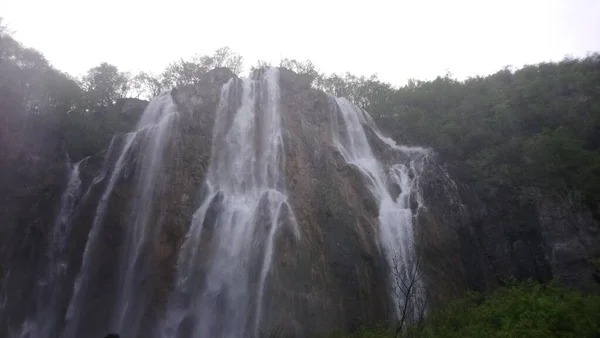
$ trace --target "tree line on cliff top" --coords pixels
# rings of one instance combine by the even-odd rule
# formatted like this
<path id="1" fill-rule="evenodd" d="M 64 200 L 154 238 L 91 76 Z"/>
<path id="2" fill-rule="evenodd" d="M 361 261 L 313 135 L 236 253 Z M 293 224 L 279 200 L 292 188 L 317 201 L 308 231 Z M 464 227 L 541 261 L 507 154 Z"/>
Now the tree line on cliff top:
<path id="1" fill-rule="evenodd" d="M 350 74 L 322 74 L 311 61 L 284 59 L 277 65 L 312 76 L 312 86 L 334 95 L 346 97 L 370 113 L 382 128 L 400 143 L 432 147 L 447 162 L 460 167 L 460 174 L 486 196 L 515 196 L 523 203 L 541 194 L 550 193 L 572 202 L 574 206 L 586 206 L 597 212 L 600 193 L 600 55 L 596 53 L 580 59 L 567 58 L 559 62 L 547 62 L 512 70 L 508 67 L 488 76 L 477 76 L 460 81 L 447 74 L 430 81 L 410 80 L 405 86 L 395 87 L 378 79 L 375 75 L 368 77 Z M 147 99 L 173 87 L 197 83 L 206 72 L 216 67 L 227 67 L 239 75 L 244 69 L 242 56 L 225 47 L 218 49 L 211 55 L 200 55 L 172 62 L 159 74 L 122 72 L 114 65 L 104 63 L 92 68 L 79 79 L 53 68 L 40 52 L 20 44 L 0 22 L 0 96 L 4 103 L 4 119 L 16 121 L 31 115 L 44 119 L 47 124 L 56 127 L 73 150 L 73 157 L 89 156 L 105 147 L 113 134 L 130 130 L 138 118 L 120 116 L 115 106 L 126 97 Z M 261 60 L 249 70 L 271 65 Z"/>

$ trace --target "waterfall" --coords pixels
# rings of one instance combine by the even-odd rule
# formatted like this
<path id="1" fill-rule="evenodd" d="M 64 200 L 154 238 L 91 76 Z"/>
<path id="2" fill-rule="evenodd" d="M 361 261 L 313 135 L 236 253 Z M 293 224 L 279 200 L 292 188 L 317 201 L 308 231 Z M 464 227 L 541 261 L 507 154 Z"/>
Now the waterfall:
<path id="1" fill-rule="evenodd" d="M 424 206 L 418 187 L 418 180 L 425 160 L 430 152 L 425 148 L 399 146 L 392 140 L 382 135 L 366 112 L 350 103 L 347 99 L 330 97 L 334 114 L 333 125 L 334 144 L 345 160 L 359 170 L 365 181 L 368 189 L 378 203 L 379 243 L 386 259 L 389 269 L 390 293 L 396 316 L 403 317 L 404 305 L 411 305 L 409 311 L 416 311 L 415 306 L 423 302 L 421 281 L 417 277 L 420 272 L 418 264 L 419 257 L 415 249 L 415 225 L 416 212 Z M 369 142 L 368 133 L 372 133 L 378 141 L 382 142 L 402 160 L 387 163 L 377 158 Z M 390 190 L 391 185 L 399 188 L 399 193 L 396 197 Z M 404 284 L 414 282 L 410 293 L 406 292 Z M 416 210 L 411 209 L 411 204 L 416 205 Z M 410 316 L 416 315 L 409 312 Z"/>
<path id="2" fill-rule="evenodd" d="M 286 193 L 283 171 L 282 117 L 279 110 L 279 100 L 278 69 L 271 68 L 257 79 L 231 79 L 222 89 L 213 132 L 212 153 L 204 187 L 205 197 L 195 213 L 179 255 L 176 288 L 171 298 L 164 326 L 164 333 L 166 337 L 184 336 L 206 338 L 236 338 L 256 335 L 259 328 L 266 280 L 271 266 L 276 233 L 287 220 L 295 234 L 299 235 L 295 219 Z M 211 236 L 210 245 L 201 245 L 202 236 Z M 238 88 L 241 87 L 241 102 L 238 107 Z M 199 265 L 200 260 L 207 261 L 204 266 Z M 216 216 L 208 216 L 212 211 Z"/>
<path id="3" fill-rule="evenodd" d="M 429 149 L 401 146 L 379 131 L 369 114 L 342 98 L 335 98 L 309 87 L 305 79 L 283 69 L 263 68 L 242 79 L 223 69 L 212 71 L 197 84 L 152 98 L 132 132 L 115 136 L 103 156 L 92 156 L 69 166 L 66 189 L 55 189 L 62 180 L 39 186 L 49 193 L 41 200 L 43 215 L 25 218 L 32 230 L 18 239 L 23 248 L 3 247 L 8 254 L 6 278 L 0 281 L 0 313 L 11 313 L 0 321 L 0 337 L 33 338 L 103 336 L 112 331 L 128 338 L 225 338 L 260 337 L 273 331 L 300 336 L 317 336 L 330 330 L 349 330 L 359 318 L 367 324 L 386 319 L 387 304 L 395 311 L 391 316 L 416 318 L 419 304 L 424 304 L 424 282 L 417 280 L 408 296 L 402 286 L 420 272 L 418 249 L 419 230 L 416 226 L 420 210 L 426 209 L 420 189 L 422 178 L 448 173 L 428 163 Z M 449 177 L 443 188 L 457 192 Z M 19 301 L 31 292 L 31 301 Z M 32 273 L 23 262 L 36 266 Z M 56 203 L 45 203 L 56 196 Z"/>
<path id="4" fill-rule="evenodd" d="M 81 194 L 81 188 L 80 165 L 88 159 L 86 158 L 72 165 L 68 163 L 69 171 L 66 187 L 61 197 L 59 211 L 51 229 L 48 247 L 46 268 L 36 284 L 36 311 L 34 317 L 26 319 L 21 329 L 20 337 L 50 338 L 57 327 L 61 309 L 61 296 L 64 291 L 66 281 L 67 262 L 68 258 L 65 254 L 66 241 L 71 228 L 71 217 L 75 211 L 77 202 Z"/>
<path id="5" fill-rule="evenodd" d="M 135 337 L 142 316 L 145 310 L 145 296 L 138 291 L 143 280 L 148 272 L 143 270 L 141 266 L 148 257 L 143 257 L 145 247 L 151 242 L 158 229 L 151 229 L 150 217 L 154 215 L 153 204 L 161 186 L 160 182 L 163 156 L 166 144 L 171 135 L 173 119 L 176 115 L 176 108 L 170 94 L 166 93 L 150 103 L 141 119 L 138 133 L 142 139 L 137 155 L 142 157 L 136 177 L 128 226 L 127 226 L 123 253 L 121 257 L 119 274 L 120 278 L 118 287 L 117 304 L 114 310 L 111 326 L 113 330 L 127 336 Z"/>
<path id="6" fill-rule="evenodd" d="M 122 147 L 97 206 L 94 218 L 83 254 L 82 264 L 74 285 L 73 291 L 66 315 L 66 323 L 62 336 L 66 338 L 77 337 L 79 320 L 92 273 L 95 268 L 93 258 L 99 244 L 99 238 L 108 204 L 116 184 L 132 161 L 132 150 L 136 147 L 137 155 L 142 158 L 137 163 L 139 169 L 134 193 L 133 206 L 130 213 L 130 223 L 125 229 L 125 241 L 120 258 L 118 293 L 116 299 L 116 307 L 112 313 L 111 326 L 116 330 L 134 337 L 138 328 L 140 319 L 145 309 L 141 306 L 145 296 L 138 293 L 139 282 L 142 277 L 135 268 L 147 239 L 148 234 L 153 232 L 148 227 L 152 201 L 157 190 L 157 182 L 162 162 L 162 157 L 165 145 L 169 138 L 172 124 L 177 113 L 175 105 L 168 92 L 164 92 L 150 102 L 143 113 L 135 131 L 127 134 Z"/>

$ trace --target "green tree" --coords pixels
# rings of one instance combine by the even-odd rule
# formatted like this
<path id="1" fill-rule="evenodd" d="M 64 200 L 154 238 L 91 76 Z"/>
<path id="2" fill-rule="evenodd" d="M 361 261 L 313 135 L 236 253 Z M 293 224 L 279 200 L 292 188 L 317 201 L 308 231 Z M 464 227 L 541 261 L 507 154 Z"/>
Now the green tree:
<path id="1" fill-rule="evenodd" d="M 272 67 L 272 64 L 273 63 L 262 60 L 258 60 L 256 64 L 251 66 L 250 69 L 250 73 L 251 73 L 261 68 Z"/>
<path id="2" fill-rule="evenodd" d="M 52 115 L 56 117 L 70 110 L 74 109 L 79 102 L 81 95 L 81 91 L 77 83 L 69 76 L 53 68 L 41 53 L 33 49 L 24 47 L 10 35 L 10 31 L 0 23 L 0 94 L 5 100 L 20 104 L 23 109 L 30 113 L 43 115 L 48 118 Z M 15 108 L 6 111 L 7 114 L 18 114 L 21 109 Z"/>
<path id="3" fill-rule="evenodd" d="M 215 51 L 212 57 L 213 68 L 219 67 L 223 67 L 228 68 L 236 75 L 240 75 L 243 69 L 243 57 L 240 55 L 232 51 L 229 47 L 225 46 L 220 48 Z"/>
<path id="4" fill-rule="evenodd" d="M 117 100 L 125 97 L 130 89 L 130 75 L 124 72 L 120 72 L 116 66 L 103 62 L 98 66 L 91 68 L 81 80 L 81 85 L 85 93 L 85 98 L 88 109 L 108 108 L 113 106 Z"/>
<path id="5" fill-rule="evenodd" d="M 221 47 L 214 52 L 213 55 L 197 55 L 188 60 L 181 59 L 180 61 L 174 62 L 168 65 L 161 75 L 160 80 L 162 88 L 170 88 L 180 86 L 196 84 L 200 82 L 204 74 L 216 67 L 226 67 L 236 74 L 240 74 L 243 66 L 243 59 L 239 54 L 235 53 L 228 47 Z"/>
<path id="6" fill-rule="evenodd" d="M 309 60 L 299 61 L 295 59 L 284 58 L 280 62 L 280 67 L 287 68 L 299 74 L 306 74 L 310 76 L 313 80 L 317 79 L 321 76 L 315 65 Z"/>
<path id="7" fill-rule="evenodd" d="M 165 88 L 159 76 L 155 76 L 151 74 L 144 72 L 140 72 L 132 78 L 131 83 L 131 88 L 130 92 L 132 93 L 133 97 L 140 98 L 149 99 L 158 95 L 162 92 Z"/>

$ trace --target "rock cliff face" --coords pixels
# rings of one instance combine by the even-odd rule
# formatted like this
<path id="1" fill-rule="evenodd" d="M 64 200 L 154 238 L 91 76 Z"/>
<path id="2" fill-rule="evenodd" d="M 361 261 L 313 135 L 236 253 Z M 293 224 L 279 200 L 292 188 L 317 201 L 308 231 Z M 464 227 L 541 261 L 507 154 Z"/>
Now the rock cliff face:
<path id="1" fill-rule="evenodd" d="M 0 335 L 5 335 L 7 324 L 13 317 L 22 317 L 27 313 L 29 292 L 36 284 L 35 274 L 44 264 L 43 260 L 46 247 L 45 238 L 56 211 L 67 173 L 65 167 L 66 157 L 56 136 L 35 120 L 23 119 L 19 121 L 7 121 L 3 126 L 0 158 L 0 267 L 3 276 L 0 281 Z"/>
<path id="2" fill-rule="evenodd" d="M 423 177 L 423 195 L 431 211 L 420 220 L 419 228 L 423 230 L 427 262 L 424 269 L 437 286 L 430 289 L 443 300 L 448 298 L 439 292 L 451 294 L 466 287 L 478 290 L 485 290 L 500 285 L 506 280 L 511 278 L 547 281 L 554 279 L 568 286 L 591 290 L 598 290 L 598 273 L 590 260 L 600 256 L 599 238 L 599 222 L 592 217 L 592 213 L 577 200 L 547 196 L 533 191 L 527 205 L 516 205 L 505 202 L 513 200 L 510 196 L 499 196 L 495 201 L 482 201 L 471 188 L 457 180 L 450 180 L 446 169 L 440 167 L 438 171 L 426 171 Z"/>
<path id="3" fill-rule="evenodd" d="M 224 192 L 209 200 L 195 245 L 199 248 L 189 275 L 201 290 L 187 289 L 181 249 L 190 241 L 199 210 L 213 187 L 207 185 L 215 139 L 223 136 L 214 131 L 218 111 L 223 101 L 222 87 L 228 83 L 231 106 L 224 120 L 232 124 L 234 111 L 244 103 L 243 82 L 227 69 L 214 69 L 198 85 L 179 88 L 170 93 L 177 112 L 145 125 L 141 121 L 135 133 L 117 136 L 103 154 L 80 161 L 81 188 L 69 220 L 60 261 L 47 256 L 69 174 L 73 170 L 57 140 L 39 143 L 39 147 L 20 152 L 27 158 L 1 162 L 14 184 L 4 184 L 0 234 L 0 263 L 5 271 L 0 290 L 0 337 L 12 332 L 23 337 L 69 337 L 100 336 L 116 329 L 125 337 L 192 336 L 208 314 L 190 304 L 190 299 L 214 297 L 214 312 L 226 307 L 229 295 L 211 295 L 210 267 L 220 233 L 215 227 L 225 216 L 218 212 L 227 199 Z M 310 80 L 285 69 L 278 70 L 279 113 L 282 117 L 282 150 L 277 159 L 298 233 L 289 224 L 273 234 L 273 251 L 270 269 L 250 266 L 248 290 L 263 289 L 262 298 L 253 290 L 244 305 L 248 307 L 241 330 L 252 333 L 283 332 L 291 336 L 308 337 L 333 330 L 350 330 L 358 325 L 387 320 L 394 315 L 388 262 L 382 247 L 378 203 L 365 183 L 365 175 L 354 165 L 348 164 L 335 144 L 332 129 L 338 108 L 326 94 L 310 87 Z M 425 274 L 424 283 L 430 304 L 451 299 L 467 288 L 486 289 L 511 276 L 545 279 L 555 276 L 572 285 L 590 285 L 594 271 L 587 259 L 600 254 L 598 226 L 584 211 L 572 212 L 571 205 L 541 198 L 524 216 L 507 213 L 511 206 L 481 201 L 471 189 L 452 180 L 445 167 L 432 155 L 424 159 L 423 170 L 409 175 L 419 178 L 410 203 L 414 216 L 416 250 L 423 258 L 420 265 Z M 366 135 L 375 155 L 382 161 L 408 161 L 390 154 L 389 146 L 370 130 Z M 58 262 L 64 267 L 51 293 L 39 282 L 48 266 Z M 234 310 L 216 314 L 224 319 L 212 323 L 210 337 L 227 336 L 228 321 L 238 313 Z M 250 243 L 250 253 L 265 255 L 266 242 Z M 270 104 L 258 94 L 252 104 L 261 112 Z M 390 195 L 395 198 L 402 194 L 400 186 L 390 185 Z M 23 178 L 16 165 L 32 167 Z M 268 82 L 254 81 L 254 90 L 264 89 Z M 423 200 L 423 208 L 417 209 L 416 195 Z M 257 80 L 264 75 L 262 70 L 253 75 Z M 260 284 L 263 269 L 268 277 Z M 168 320 L 178 318 L 174 326 Z M 254 264 L 250 255 L 247 264 Z"/>
<path id="4" fill-rule="evenodd" d="M 311 88 L 308 82 L 298 81 L 298 75 L 283 69 L 280 73 L 281 102 L 279 109 L 283 118 L 283 135 L 286 184 L 300 232 L 300 240 L 296 240 L 291 232 L 285 229 L 277 234 L 274 258 L 265 292 L 268 296 L 263 307 L 261 332 L 281 330 L 300 336 L 309 336 L 335 329 L 350 329 L 361 323 L 372 323 L 388 317 L 388 292 L 386 282 L 387 273 L 378 251 L 374 231 L 377 216 L 365 201 L 369 199 L 355 172 L 338 154 L 331 141 L 331 114 L 327 95 Z M 201 198 L 197 193 L 204 179 L 210 156 L 211 135 L 220 86 L 234 75 L 225 70 L 218 69 L 208 75 L 206 82 L 194 87 L 180 88 L 174 95 L 181 114 L 179 148 L 172 153 L 179 158 L 168 177 L 174 177 L 167 200 L 178 202 L 172 208 L 173 215 L 166 218 L 178 220 L 165 228 L 171 233 L 163 244 L 170 257 L 165 257 L 165 266 L 172 267 L 177 251 L 190 219 Z"/>

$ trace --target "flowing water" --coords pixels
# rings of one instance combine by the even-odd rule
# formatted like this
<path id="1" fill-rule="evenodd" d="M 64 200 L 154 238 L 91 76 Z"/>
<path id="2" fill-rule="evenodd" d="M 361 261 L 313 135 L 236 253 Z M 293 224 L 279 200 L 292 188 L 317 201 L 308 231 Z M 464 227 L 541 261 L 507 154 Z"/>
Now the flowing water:
<path id="1" fill-rule="evenodd" d="M 61 296 L 64 291 L 67 280 L 68 259 L 65 255 L 65 246 L 71 227 L 71 218 L 76 208 L 76 204 L 81 194 L 81 187 L 80 166 L 87 158 L 70 166 L 66 188 L 62 195 L 58 214 L 51 230 L 47 256 L 47 263 L 46 268 L 36 285 L 36 307 L 35 316 L 26 320 L 22 325 L 20 337 L 50 338 L 58 325 L 61 308 Z"/>
<path id="2" fill-rule="evenodd" d="M 164 332 L 167 337 L 209 337 L 230 338 L 247 337 L 257 333 L 260 323 L 261 307 L 266 279 L 270 269 L 274 250 L 274 237 L 281 226 L 288 222 L 298 236 L 298 229 L 287 196 L 282 172 L 283 162 L 282 118 L 279 109 L 278 69 L 270 69 L 258 79 L 231 80 L 223 87 L 214 126 L 212 154 L 205 184 L 205 198 L 196 212 L 180 253 L 176 288 L 167 315 Z M 202 236 L 211 236 L 210 246 L 202 246 Z M 238 92 L 241 86 L 241 102 L 238 106 Z M 206 259 L 206 265 L 200 266 L 198 262 Z"/>
<path id="3" fill-rule="evenodd" d="M 222 87 L 214 122 L 210 160 L 199 195 L 197 206 L 178 252 L 175 277 L 162 320 L 154 325 L 159 326 L 156 335 L 161 338 L 235 338 L 260 336 L 263 323 L 263 304 L 269 291 L 271 270 L 277 251 L 277 236 L 286 226 L 299 240 L 300 232 L 290 202 L 285 182 L 284 115 L 280 106 L 279 69 L 271 68 L 244 79 L 233 78 Z M 126 337 L 140 337 L 144 330 L 142 320 L 150 307 L 148 289 L 143 287 L 148 277 L 155 273 L 151 256 L 153 242 L 162 227 L 161 209 L 156 204 L 164 186 L 165 153 L 174 136 L 178 113 L 169 93 L 163 93 L 149 103 L 134 132 L 124 135 L 120 142 L 112 141 L 100 173 L 83 194 L 79 162 L 70 167 L 68 183 L 61 200 L 61 207 L 50 235 L 47 267 L 37 286 L 35 315 L 25 320 L 18 338 L 49 338 L 59 331 L 61 338 L 79 338 L 94 305 L 89 300 L 99 296 L 110 298 L 105 304 L 110 317 L 102 320 L 103 326 Z M 401 146 L 381 134 L 368 114 L 345 99 L 329 97 L 333 119 L 331 127 L 334 145 L 344 159 L 361 173 L 365 184 L 378 206 L 377 244 L 390 269 L 389 287 L 397 317 L 401 315 L 403 304 L 410 304 L 411 311 L 422 298 L 422 282 L 415 283 L 415 292 L 408 296 L 402 292 L 401 283 L 411 279 L 418 270 L 418 256 L 415 251 L 415 217 L 424 206 L 419 190 L 419 178 L 429 153 L 427 149 Z M 99 197 L 94 212 L 81 258 L 81 265 L 75 278 L 76 267 L 68 266 L 64 251 L 71 228 L 71 219 L 79 206 L 91 195 Z M 113 227 L 105 221 L 123 180 L 128 180 L 127 202 L 119 200 L 124 226 Z M 104 294 L 95 289 L 94 278 L 99 275 L 99 261 L 114 262 L 110 280 L 111 294 Z M 106 259 L 100 257 L 106 238 L 114 235 L 120 239 L 117 258 Z M 71 278 L 63 278 L 67 269 L 73 269 Z"/>
<path id="4" fill-rule="evenodd" d="M 418 277 L 420 273 L 418 263 L 419 258 L 415 250 L 415 231 L 414 227 L 416 215 L 424 206 L 419 190 L 419 176 L 422 171 L 424 162 L 429 154 L 429 150 L 418 147 L 399 146 L 392 140 L 382 135 L 376 127 L 368 113 L 350 103 L 346 98 L 331 98 L 335 113 L 333 126 L 334 144 L 346 161 L 354 166 L 360 171 L 369 190 L 378 203 L 379 243 L 386 258 L 389 269 L 390 291 L 397 317 L 402 316 L 404 304 L 410 305 L 409 311 L 417 311 L 418 303 L 423 303 L 422 284 Z M 384 143 L 397 156 L 389 156 L 400 160 L 387 163 L 377 158 L 369 141 L 369 133 L 373 134 L 376 140 Z M 399 188 L 399 195 L 392 193 L 392 186 Z M 411 291 L 407 292 L 405 285 L 409 285 L 414 281 Z M 408 315 L 415 316 L 416 312 Z"/>
<path id="5" fill-rule="evenodd" d="M 165 145 L 169 138 L 174 118 L 177 114 L 175 106 L 169 93 L 165 92 L 151 101 L 145 110 L 135 131 L 126 135 L 120 154 L 113 168 L 103 193 L 99 201 L 83 255 L 82 265 L 75 282 L 74 288 L 65 319 L 66 324 L 61 337 L 74 338 L 78 336 L 79 321 L 93 269 L 93 259 L 96 252 L 108 203 L 117 182 L 124 172 L 132 154 L 132 149 L 137 145 L 137 155 L 142 157 L 137 164 L 140 168 L 135 190 L 130 222 L 126 228 L 125 241 L 120 262 L 118 292 L 116 306 L 112 313 L 111 326 L 114 330 L 135 337 L 139 325 L 139 321 L 145 310 L 142 306 L 145 295 L 137 294 L 137 283 L 141 277 L 134 265 L 138 262 L 149 233 L 153 233 L 152 229 L 147 229 L 149 217 L 151 213 L 151 203 L 157 188 L 156 182 L 162 165 L 162 158 Z"/>

